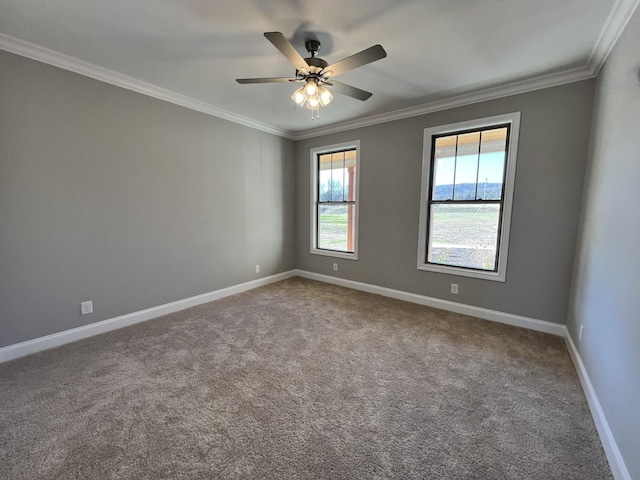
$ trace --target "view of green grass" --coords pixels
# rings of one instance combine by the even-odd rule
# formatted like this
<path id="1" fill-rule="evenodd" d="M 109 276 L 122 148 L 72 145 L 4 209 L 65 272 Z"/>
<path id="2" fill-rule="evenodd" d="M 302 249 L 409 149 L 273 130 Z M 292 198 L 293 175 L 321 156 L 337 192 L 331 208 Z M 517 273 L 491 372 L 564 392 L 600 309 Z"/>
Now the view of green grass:
<path id="1" fill-rule="evenodd" d="M 488 246 L 495 244 L 499 219 L 499 206 L 495 204 L 478 206 L 474 205 L 441 205 L 434 205 L 431 217 L 432 226 L 433 242 L 438 243 L 458 244 L 472 246 Z"/>
<path id="2" fill-rule="evenodd" d="M 318 248 L 342 251 L 347 251 L 348 211 L 347 205 L 324 205 L 320 207 L 318 231 Z"/>
<path id="3" fill-rule="evenodd" d="M 499 221 L 499 205 L 494 204 L 484 205 L 465 205 L 435 204 L 430 217 L 432 237 L 432 247 L 429 262 L 475 268 L 493 270 L 495 265 L 496 243 Z M 348 205 L 321 205 L 319 213 L 318 238 L 318 248 L 347 252 L 347 239 Z"/>
<path id="4" fill-rule="evenodd" d="M 457 205 L 435 204 L 430 217 L 432 238 L 430 262 L 474 268 L 493 270 L 495 266 L 496 244 L 499 221 L 499 205 L 495 204 L 483 205 Z"/>

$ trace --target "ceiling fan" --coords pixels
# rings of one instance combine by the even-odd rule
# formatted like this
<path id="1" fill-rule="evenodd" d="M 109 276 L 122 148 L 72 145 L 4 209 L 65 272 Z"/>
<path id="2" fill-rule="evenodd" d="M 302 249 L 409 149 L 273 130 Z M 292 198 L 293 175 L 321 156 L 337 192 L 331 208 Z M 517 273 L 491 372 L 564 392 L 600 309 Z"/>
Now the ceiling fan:
<path id="1" fill-rule="evenodd" d="M 244 84 L 294 82 L 305 83 L 291 97 L 294 102 L 300 106 L 305 106 L 318 117 L 319 107 L 327 105 L 334 97 L 327 87 L 336 92 L 363 101 L 371 97 L 371 93 L 334 80 L 332 78 L 353 69 L 368 64 L 386 57 L 386 53 L 382 46 L 375 45 L 360 52 L 332 64 L 316 56 L 321 46 L 318 40 L 310 39 L 305 42 L 305 46 L 310 56 L 304 59 L 281 32 L 267 32 L 263 35 L 287 58 L 296 69 L 295 77 L 281 77 L 236 79 L 237 83 Z"/>

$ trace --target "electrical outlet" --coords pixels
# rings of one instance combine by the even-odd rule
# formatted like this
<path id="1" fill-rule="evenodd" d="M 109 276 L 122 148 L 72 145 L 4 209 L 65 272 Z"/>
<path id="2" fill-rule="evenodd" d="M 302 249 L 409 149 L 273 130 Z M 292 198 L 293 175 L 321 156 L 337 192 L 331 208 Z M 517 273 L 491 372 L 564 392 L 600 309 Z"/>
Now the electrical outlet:
<path id="1" fill-rule="evenodd" d="M 83 302 L 80 304 L 81 310 L 81 314 L 84 315 L 93 313 L 93 308 L 92 301 L 85 301 L 87 302 Z"/>
<path id="2" fill-rule="evenodd" d="M 255 265 L 255 273 L 260 273 L 260 265 Z"/>
<path id="3" fill-rule="evenodd" d="M 451 293 L 454 294 L 458 294 L 458 284 L 451 283 Z"/>
<path id="4" fill-rule="evenodd" d="M 579 341 L 582 341 L 584 330 L 584 326 L 582 325 L 580 325 L 579 332 Z"/>
<path id="5" fill-rule="evenodd" d="M 333 271 L 338 271 L 338 265 L 337 263 L 333 263 Z"/>

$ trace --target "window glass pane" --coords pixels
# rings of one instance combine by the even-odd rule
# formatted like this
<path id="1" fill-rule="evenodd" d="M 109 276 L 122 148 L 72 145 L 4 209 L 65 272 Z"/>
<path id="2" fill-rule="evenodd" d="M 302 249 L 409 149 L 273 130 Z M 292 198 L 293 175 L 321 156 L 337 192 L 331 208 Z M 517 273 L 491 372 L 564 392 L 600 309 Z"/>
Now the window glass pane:
<path id="1" fill-rule="evenodd" d="M 346 252 L 354 252 L 355 214 L 355 205 L 351 204 L 346 204 L 342 205 L 318 205 L 318 233 L 317 248 Z"/>
<path id="2" fill-rule="evenodd" d="M 319 201 L 324 202 L 331 200 L 331 154 L 326 154 L 324 155 L 320 155 L 318 160 L 319 162 L 319 190 L 318 188 Z"/>
<path id="3" fill-rule="evenodd" d="M 432 204 L 430 214 L 430 220 L 429 253 L 427 261 L 431 263 L 493 271 L 496 267 L 496 257 L 500 208 L 500 204 L 483 204 L 479 205 L 459 204 Z"/>
<path id="4" fill-rule="evenodd" d="M 481 144 L 478 177 L 478 184 L 477 199 L 496 200 L 501 200 L 504 175 L 504 168 L 506 157 L 506 149 L 507 127 L 497 129 L 482 131 L 482 140 Z"/>
<path id="5" fill-rule="evenodd" d="M 435 140 L 434 157 L 434 166 L 432 200 L 453 200 L 453 189 L 455 166 L 455 158 L 457 135 L 445 137 L 440 137 Z"/>
<path id="6" fill-rule="evenodd" d="M 344 169 L 344 152 L 340 152 L 332 154 L 332 162 L 331 166 L 332 170 L 331 187 L 332 190 L 331 201 L 338 202 L 343 202 Z"/>
<path id="7" fill-rule="evenodd" d="M 455 177 L 454 200 L 474 200 L 476 196 L 476 186 L 478 171 L 478 155 L 480 144 L 480 132 L 473 132 L 471 133 L 458 135 L 458 145 L 455 172 Z"/>

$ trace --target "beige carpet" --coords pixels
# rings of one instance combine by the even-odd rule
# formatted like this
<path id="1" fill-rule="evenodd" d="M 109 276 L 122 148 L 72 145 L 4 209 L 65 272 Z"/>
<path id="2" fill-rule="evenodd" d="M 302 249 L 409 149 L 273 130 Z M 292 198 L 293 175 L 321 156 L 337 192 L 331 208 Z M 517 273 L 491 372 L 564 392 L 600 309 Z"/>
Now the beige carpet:
<path id="1" fill-rule="evenodd" d="M 562 339 L 307 280 L 296 278 L 0 365 L 0 479 L 130 478 L 135 479 L 317 479 L 422 478 L 445 479 L 598 479 L 612 478 L 587 405 Z"/>

